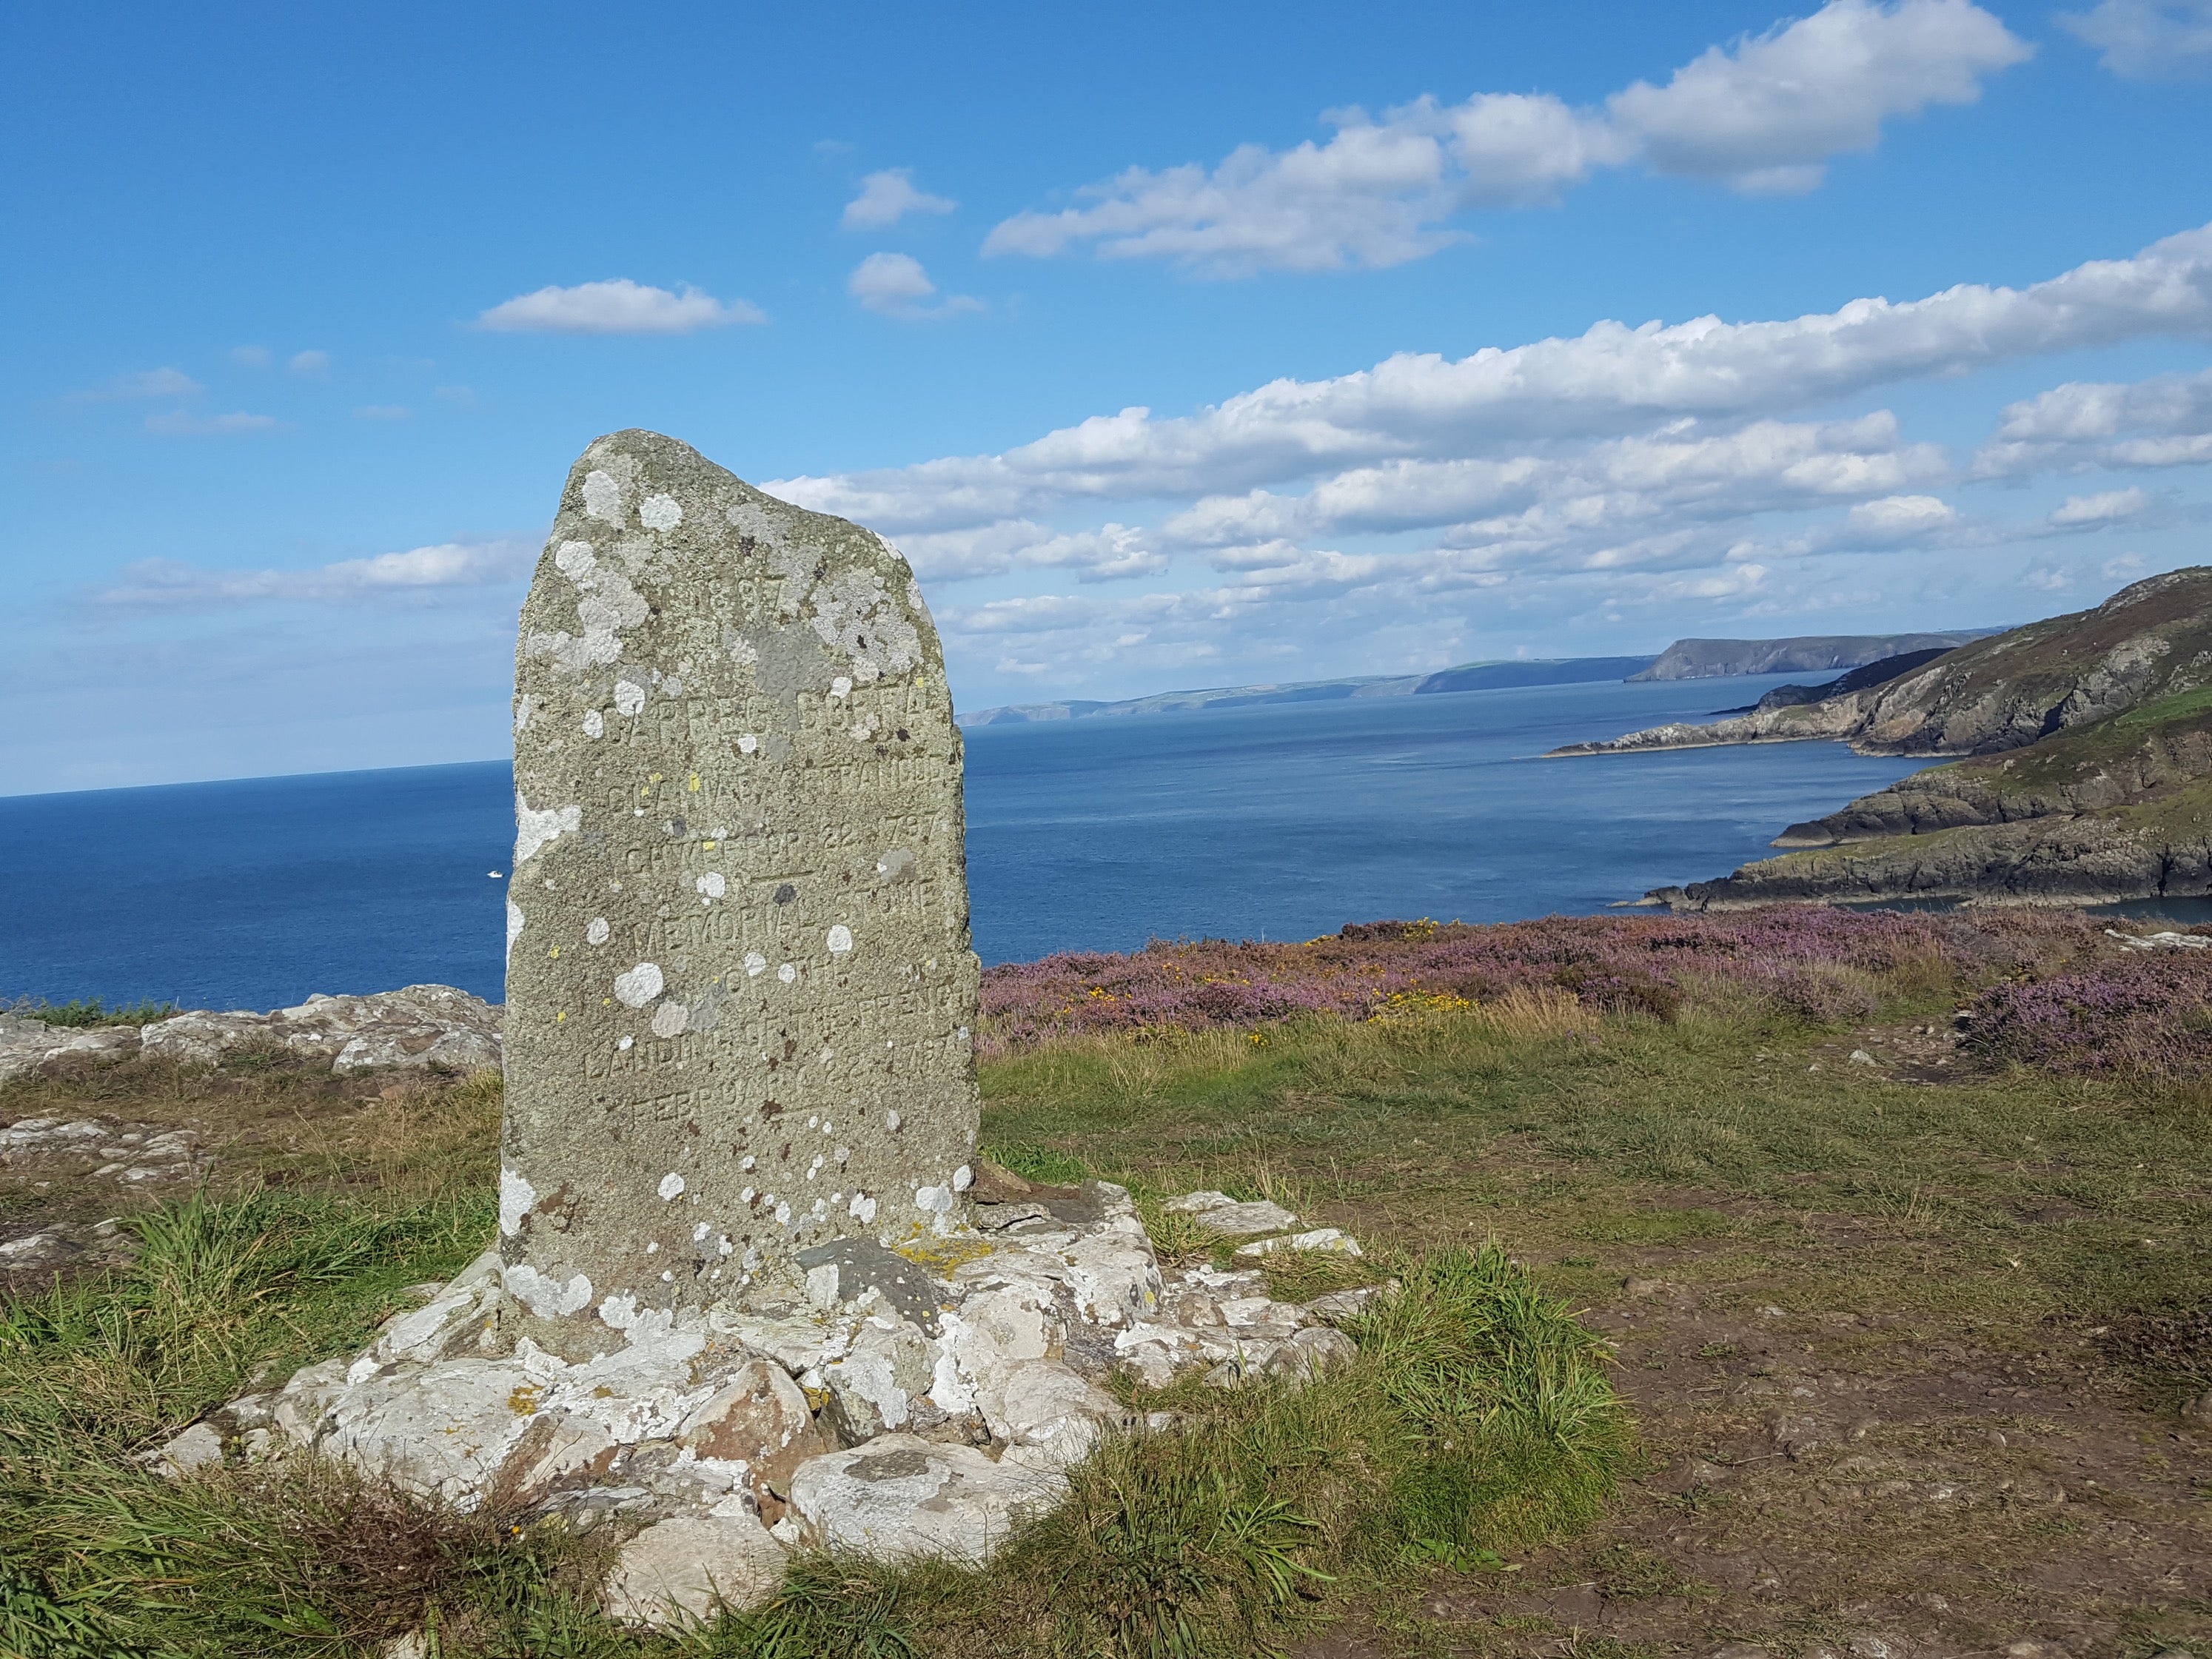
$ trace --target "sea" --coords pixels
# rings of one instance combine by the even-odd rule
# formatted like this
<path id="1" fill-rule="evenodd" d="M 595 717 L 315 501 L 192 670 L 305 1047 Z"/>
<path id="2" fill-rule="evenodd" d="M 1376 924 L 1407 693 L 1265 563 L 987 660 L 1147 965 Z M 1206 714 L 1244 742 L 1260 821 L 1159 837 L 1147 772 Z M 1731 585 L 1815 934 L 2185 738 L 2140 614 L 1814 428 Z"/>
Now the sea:
<path id="1" fill-rule="evenodd" d="M 1753 702 L 1780 677 L 1629 684 L 1615 681 L 977 727 L 965 732 L 968 850 L 975 946 L 987 963 L 1198 937 L 1300 939 L 1383 917 L 1488 921 L 1599 911 L 1657 886 L 1714 877 L 1765 854 L 1775 833 L 1914 771 L 1921 763 L 1860 757 L 1825 742 L 1543 760 L 1547 749 Z M 504 892 L 513 838 L 511 769 L 501 762 L 0 798 L 0 1000 L 169 1000 L 181 1006 L 265 1010 L 320 993 L 362 993 L 433 981 L 501 998 Z"/>

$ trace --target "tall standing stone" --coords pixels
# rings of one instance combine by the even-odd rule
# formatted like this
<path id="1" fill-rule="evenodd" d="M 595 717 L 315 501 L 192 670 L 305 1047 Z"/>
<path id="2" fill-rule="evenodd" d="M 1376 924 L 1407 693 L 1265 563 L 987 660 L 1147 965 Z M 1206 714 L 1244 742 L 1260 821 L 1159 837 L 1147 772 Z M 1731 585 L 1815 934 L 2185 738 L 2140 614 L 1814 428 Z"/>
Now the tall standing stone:
<path id="1" fill-rule="evenodd" d="M 501 1229 L 506 1285 L 551 1341 L 632 1326 L 647 1310 L 775 1299 L 804 1285 L 799 1252 L 857 1235 L 893 1244 L 946 1225 L 968 1184 L 980 1118 L 970 1038 L 979 992 L 964 879 L 961 749 L 935 631 L 907 563 L 872 532 L 770 498 L 672 439 L 635 429 L 599 439 L 573 467 L 521 616 L 514 709 L 517 839 L 509 893 Z"/>

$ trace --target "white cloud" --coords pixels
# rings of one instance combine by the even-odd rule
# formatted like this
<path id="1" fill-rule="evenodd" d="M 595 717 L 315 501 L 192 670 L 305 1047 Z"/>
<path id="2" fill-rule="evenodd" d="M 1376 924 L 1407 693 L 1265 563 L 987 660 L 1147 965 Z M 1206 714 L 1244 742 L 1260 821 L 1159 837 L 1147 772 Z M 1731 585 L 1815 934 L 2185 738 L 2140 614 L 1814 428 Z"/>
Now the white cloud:
<path id="1" fill-rule="evenodd" d="M 2104 561 L 2100 572 L 2108 580 L 2124 582 L 2132 581 L 2143 574 L 2147 568 L 2145 561 L 2140 555 L 2130 553 Z"/>
<path id="2" fill-rule="evenodd" d="M 1048 257 L 1082 245 L 1106 258 L 1165 258 L 1208 276 L 1388 266 L 1425 256 L 1460 238 L 1444 222 L 1468 208 L 1521 206 L 1550 200 L 1598 168 L 1638 163 L 1656 173 L 1720 179 L 1748 193 L 1795 192 L 1815 186 L 1831 157 L 1875 148 L 1886 120 L 1977 100 L 1982 80 L 2025 59 L 2033 50 L 1970 0 L 1831 0 L 1815 15 L 1705 52 L 1661 87 L 1638 81 L 1594 108 L 1575 109 L 1551 94 L 1482 94 L 1449 107 L 1427 96 L 1373 118 L 1358 108 L 1326 113 L 1334 136 L 1279 152 L 1246 143 L 1210 170 L 1195 163 L 1156 172 L 1139 167 L 1077 191 L 1079 204 L 1055 213 L 1023 212 L 994 227 L 984 253 Z"/>
<path id="3" fill-rule="evenodd" d="M 303 349 L 294 354 L 287 362 L 286 367 L 291 373 L 306 375 L 319 375 L 327 372 L 331 363 L 331 356 L 327 351 L 318 349 Z"/>
<path id="4" fill-rule="evenodd" d="M 479 315 L 477 327 L 494 331 L 612 335 L 679 335 L 712 327 L 766 322 L 765 313 L 743 299 L 726 302 L 687 284 L 678 293 L 621 278 L 564 287 L 549 286 L 494 306 Z"/>
<path id="5" fill-rule="evenodd" d="M 981 311 L 982 302 L 968 295 L 951 295 L 933 304 L 939 292 L 920 262 L 906 253 L 876 252 L 864 258 L 849 276 L 847 289 L 867 310 L 903 320 L 933 319 Z"/>
<path id="6" fill-rule="evenodd" d="M 408 406 L 392 404 L 372 404 L 356 408 L 352 412 L 356 418 L 382 422 L 400 421 L 411 418 L 416 411 Z"/>
<path id="7" fill-rule="evenodd" d="M 1978 477 L 2002 477 L 2064 467 L 2154 468 L 2212 463 L 2212 370 L 2193 374 L 2171 374 L 2134 383 L 2069 382 L 2004 408 L 1997 431 L 1975 459 Z"/>
<path id="8" fill-rule="evenodd" d="M 148 416 L 144 424 L 149 432 L 168 436 L 207 436 L 228 435 L 276 430 L 286 424 L 273 416 L 241 412 L 210 416 L 197 415 L 183 410 L 174 410 Z"/>
<path id="9" fill-rule="evenodd" d="M 440 544 L 299 570 L 210 570 L 165 559 L 149 559 L 127 567 L 113 583 L 92 596 L 97 605 L 133 610 L 182 610 L 272 601 L 347 603 L 376 596 L 394 597 L 520 580 L 528 574 L 538 549 L 518 539 L 496 539 L 480 542 Z"/>
<path id="10" fill-rule="evenodd" d="M 968 529 L 898 537 L 896 544 L 922 577 L 942 582 L 1003 574 L 1018 568 L 1072 569 L 1083 583 L 1161 573 L 1169 568 L 1169 557 L 1151 546 L 1147 532 L 1112 522 L 1091 531 L 1058 532 L 1025 520 L 1012 520 Z"/>
<path id="11" fill-rule="evenodd" d="M 2016 289 L 1966 283 L 1917 300 L 1860 299 L 1829 313 L 1761 321 L 1595 325 L 1581 335 L 1447 358 L 1408 353 L 1334 379 L 1275 381 L 1181 416 L 1133 407 L 1080 422 L 1007 450 L 861 473 L 770 482 L 771 492 L 891 533 L 927 583 L 1001 583 L 938 614 L 956 659 L 1012 678 L 1041 676 L 1064 688 L 1194 684 L 1194 674 L 1264 676 L 1358 640 L 1345 672 L 1403 649 L 1450 661 L 1507 625 L 1634 629 L 1837 631 L 1816 614 L 1823 605 L 1855 620 L 1925 588 L 1967 622 L 1985 618 L 1978 595 L 2021 580 L 2021 550 L 2119 520 L 2127 492 L 2087 483 L 2076 503 L 2016 520 L 1953 495 L 1991 475 L 1905 433 L 1887 410 L 1814 420 L 1791 416 L 1899 382 L 2142 339 L 2212 339 L 2212 226 Z M 2004 475 L 2100 463 L 2136 444 L 2192 442 L 2189 428 L 2212 425 L 2212 374 L 2120 386 L 2069 386 L 2010 407 L 1998 423 L 2002 442 L 2039 447 Z M 2087 581 L 2093 567 L 2045 560 L 2036 580 Z M 1885 558 L 1885 574 L 1844 579 L 1852 560 Z"/>
<path id="12" fill-rule="evenodd" d="M 1096 416 L 999 454 L 949 458 L 872 472 L 781 480 L 769 487 L 785 498 L 892 532 L 953 529 L 1058 512 L 1072 503 L 1161 497 L 1194 500 L 1403 459 L 1527 457 L 1534 445 L 1647 432 L 1686 416 L 1717 422 L 1761 418 L 1902 380 L 1960 373 L 2008 361 L 2146 337 L 2212 337 L 2212 226 L 2166 239 L 2128 259 L 2094 261 L 2023 289 L 1965 283 L 1918 301 L 1855 300 L 1835 312 L 1774 321 L 1727 323 L 1711 316 L 1678 325 L 1600 323 L 1583 334 L 1452 359 L 1403 353 L 1366 370 L 1320 381 L 1278 380 L 1187 416 L 1157 419 L 1143 406 Z"/>
<path id="13" fill-rule="evenodd" d="M 269 348 L 258 345 L 241 345 L 232 349 L 228 355 L 232 363 L 238 368 L 258 369 L 268 367 L 273 358 Z"/>
<path id="14" fill-rule="evenodd" d="M 204 390 L 200 384 L 180 370 L 170 366 L 153 369 L 118 374 L 92 387 L 72 395 L 74 402 L 105 402 L 192 395 Z"/>
<path id="15" fill-rule="evenodd" d="M 2148 497 L 2141 488 L 2136 487 L 2069 497 L 2047 517 L 2050 526 L 2059 528 L 2088 528 L 2117 522 L 2140 516 L 2148 506 Z"/>
<path id="16" fill-rule="evenodd" d="M 912 168 L 895 168 L 870 173 L 862 178 L 860 192 L 843 208 L 841 222 L 845 229 L 877 229 L 890 227 L 909 213 L 945 214 L 955 210 L 957 202 L 920 191 L 914 184 Z"/>
<path id="17" fill-rule="evenodd" d="M 2212 72 L 2212 0 L 2103 0 L 2087 13 L 2060 14 L 2056 21 L 2099 51 L 2105 68 L 2125 78 L 2150 80 L 2188 78 Z"/>
<path id="18" fill-rule="evenodd" d="M 1861 0 L 1833 0 L 1814 15 L 1739 41 L 1729 51 L 1711 47 L 1659 88 L 1641 82 L 1607 99 L 1607 112 L 1618 129 L 1633 137 L 1644 163 L 1662 173 L 1721 178 L 1752 193 L 1792 193 L 1818 185 L 1829 157 L 1875 149 L 1885 121 L 1936 106 L 1976 102 L 1983 78 L 2026 60 L 2033 50 L 1969 0 L 1903 0 L 1886 7 Z"/>

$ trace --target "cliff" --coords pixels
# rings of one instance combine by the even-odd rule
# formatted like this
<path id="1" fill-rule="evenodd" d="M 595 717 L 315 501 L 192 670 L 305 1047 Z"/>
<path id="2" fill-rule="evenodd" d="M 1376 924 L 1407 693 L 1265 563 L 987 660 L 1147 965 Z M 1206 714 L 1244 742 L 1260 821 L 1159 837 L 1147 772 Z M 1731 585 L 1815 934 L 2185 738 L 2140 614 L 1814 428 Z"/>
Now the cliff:
<path id="1" fill-rule="evenodd" d="M 1984 629 L 1863 636 L 1804 636 L 1771 640 L 1681 639 L 1670 645 L 1650 666 L 1629 677 L 1632 681 L 1655 681 L 1793 672 L 1818 672 L 1854 668 L 1909 652 L 1954 648 L 1996 631 Z"/>
<path id="2" fill-rule="evenodd" d="M 1922 771 L 1825 817 L 1787 828 L 1773 844 L 1796 851 L 1744 866 L 1723 879 L 1656 890 L 1649 900 L 1680 909 L 1723 908 L 1783 900 L 1875 900 L 1916 897 L 2053 902 L 2212 895 L 2212 569 L 2197 568 L 2137 583 L 2093 611 L 2051 619 L 1952 653 L 1888 685 L 1720 724 L 1755 732 L 1744 741 L 1783 741 L 1782 734 L 1846 737 L 1861 752 L 1965 754 L 1969 758 Z M 1667 747 L 1656 732 L 1634 734 L 1620 746 Z"/>

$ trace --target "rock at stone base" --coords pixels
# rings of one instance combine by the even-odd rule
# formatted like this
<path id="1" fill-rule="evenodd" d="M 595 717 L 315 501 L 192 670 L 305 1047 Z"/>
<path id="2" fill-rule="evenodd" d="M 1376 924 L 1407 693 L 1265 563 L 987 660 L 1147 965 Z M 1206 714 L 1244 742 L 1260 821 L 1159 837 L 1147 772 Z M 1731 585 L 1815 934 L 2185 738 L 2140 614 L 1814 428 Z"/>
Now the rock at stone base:
<path id="1" fill-rule="evenodd" d="M 1239 1257 L 1255 1258 L 1285 1249 L 1300 1251 L 1330 1251 L 1358 1256 L 1364 1255 L 1356 1239 L 1335 1228 L 1322 1228 L 1284 1237 L 1267 1238 L 1238 1247 L 1236 1253 Z"/>
<path id="2" fill-rule="evenodd" d="M 1297 1225 L 1298 1218 L 1283 1206 L 1264 1200 L 1240 1202 L 1218 1191 L 1200 1191 L 1168 1200 L 1164 1207 L 1170 1212 L 1185 1214 L 1212 1231 L 1233 1237 L 1284 1232 Z"/>
<path id="3" fill-rule="evenodd" d="M 877 1316 L 865 1320 L 845 1355 L 820 1368 L 830 1398 L 823 1413 L 842 1444 L 855 1445 L 912 1423 L 915 1402 L 932 1387 L 935 1354 L 928 1338 L 911 1322 Z"/>
<path id="4" fill-rule="evenodd" d="M 678 1443 L 700 1457 L 744 1462 L 747 1467 L 764 1516 L 770 1504 L 780 1510 L 781 1503 L 769 1493 L 787 1492 L 789 1478 L 802 1462 L 830 1449 L 815 1425 L 804 1392 L 778 1364 L 756 1360 L 744 1365 L 724 1385 L 686 1417 L 678 1430 Z"/>
<path id="5" fill-rule="evenodd" d="M 1301 1329 L 1281 1345 L 1265 1364 L 1265 1374 L 1303 1383 L 1352 1362 L 1357 1357 L 1357 1346 L 1342 1333 L 1327 1325 Z"/>
<path id="6" fill-rule="evenodd" d="M 189 1471 L 222 1461 L 222 1439 L 217 1430 L 206 1422 L 195 1423 L 154 1451 L 142 1455 L 140 1461 L 166 1479 L 178 1479 Z"/>
<path id="7" fill-rule="evenodd" d="M 994 1373 L 978 1395 L 979 1403 L 993 1434 L 1012 1448 L 1036 1448 L 1050 1455 L 1045 1463 L 1062 1468 L 1073 1466 L 1090 1452 L 1105 1425 L 1120 1421 L 1124 1414 L 1117 1401 L 1064 1365 L 1049 1359 L 1010 1364 Z"/>
<path id="8" fill-rule="evenodd" d="M 1052 1471 L 996 1462 L 973 1448 L 932 1443 L 909 1435 L 885 1435 L 862 1447 L 830 1454 L 804 1463 L 792 1478 L 791 1498 L 794 1516 L 784 1522 L 805 1545 L 857 1551 L 886 1560 L 933 1557 L 979 1564 L 1021 1523 L 1048 1512 L 1067 1495 L 1065 1478 Z"/>
<path id="9" fill-rule="evenodd" d="M 607 1582 L 603 1601 L 610 1616 L 624 1624 L 661 1630 L 678 1630 L 710 1623 L 720 1606 L 743 1610 L 772 1599 L 781 1584 L 788 1557 L 757 1520 L 747 1514 L 717 1515 L 704 1517 L 665 1519 L 644 1529 L 623 1546 Z"/>
<path id="10" fill-rule="evenodd" d="M 501 1465 L 492 1484 L 495 1493 L 525 1506 L 539 1504 L 560 1488 L 588 1481 L 608 1473 L 620 1448 L 601 1426 L 579 1416 L 547 1414 L 532 1421 Z"/>
<path id="11" fill-rule="evenodd" d="M 1382 1293 L 1378 1286 L 1365 1286 L 1327 1293 L 1306 1304 L 1307 1312 L 1333 1326 L 1365 1313 Z"/>

